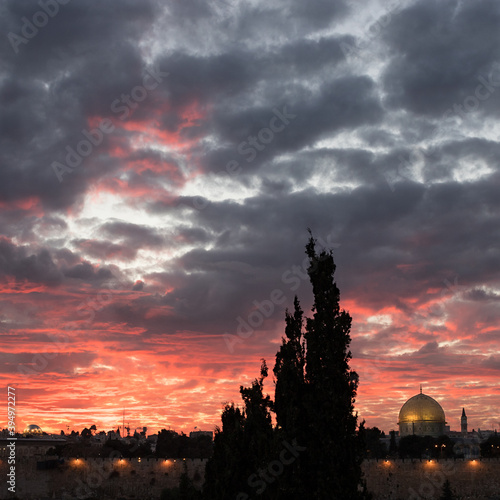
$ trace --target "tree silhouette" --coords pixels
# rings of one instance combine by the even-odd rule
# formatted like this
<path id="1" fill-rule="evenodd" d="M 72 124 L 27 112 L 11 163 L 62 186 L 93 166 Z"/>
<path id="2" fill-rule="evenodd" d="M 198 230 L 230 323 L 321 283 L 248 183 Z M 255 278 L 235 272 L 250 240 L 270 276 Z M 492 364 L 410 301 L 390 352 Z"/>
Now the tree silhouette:
<path id="1" fill-rule="evenodd" d="M 270 397 L 263 394 L 263 382 L 269 373 L 266 364 L 262 359 L 261 376 L 253 381 L 251 387 L 240 386 L 240 392 L 246 408 L 242 411 L 233 404 L 226 405 L 221 416 L 222 422 L 222 429 L 216 428 L 214 440 L 214 452 L 206 467 L 205 476 L 204 497 L 208 499 L 233 499 L 241 494 L 245 498 L 250 498 L 244 491 L 248 491 L 254 475 L 268 462 L 273 444 L 273 431 L 270 411 L 272 407 Z"/>
<path id="2" fill-rule="evenodd" d="M 297 297 L 295 297 L 293 315 L 286 311 L 285 322 L 286 322 L 285 333 L 280 349 L 276 355 L 276 361 L 274 369 L 275 379 L 275 401 L 274 405 L 277 425 L 277 441 L 283 441 L 290 443 L 295 440 L 300 446 L 307 441 L 308 427 L 306 400 L 305 362 L 305 343 L 302 331 L 303 323 L 303 312 Z M 285 497 L 306 495 L 308 491 L 308 466 L 307 455 L 301 453 L 297 459 L 285 468 L 280 479 L 282 496 Z"/>
<path id="3" fill-rule="evenodd" d="M 92 435 L 92 433 L 90 429 L 86 428 L 84 428 L 81 433 L 82 438 L 89 439 Z"/>
<path id="4" fill-rule="evenodd" d="M 311 234 L 306 250 L 309 260 L 308 273 L 314 294 L 313 317 L 306 319 L 306 328 L 303 334 L 303 314 L 299 301 L 295 296 L 293 313 L 286 312 L 285 337 L 277 354 L 274 370 L 275 380 L 275 402 L 263 394 L 263 382 L 267 374 L 267 366 L 263 360 L 260 376 L 247 388 L 239 387 L 246 408 L 242 412 L 232 404 L 226 406 L 222 414 L 222 430 L 216 429 L 214 444 L 214 455 L 207 465 L 204 495 L 207 499 L 231 499 L 243 500 L 254 498 L 277 500 L 295 498 L 347 500 L 358 500 L 370 498 L 362 478 L 361 465 L 364 444 L 357 432 L 357 415 L 353 409 L 359 379 L 356 372 L 349 368 L 351 316 L 339 306 L 340 293 L 334 280 L 335 266 L 331 251 L 316 252 L 314 239 Z M 270 411 L 276 413 L 276 429 L 272 428 Z M 364 427 L 360 425 L 360 434 L 365 435 Z M 249 487 L 257 488 L 248 494 Z"/>
<path id="5" fill-rule="evenodd" d="M 240 386 L 240 392 L 245 405 L 244 435 L 245 441 L 245 447 L 251 460 L 251 466 L 256 467 L 263 465 L 261 462 L 262 459 L 266 460 L 269 456 L 273 434 L 272 420 L 270 412 L 272 408 L 272 403 L 269 395 L 264 396 L 263 391 L 263 384 L 264 380 L 268 375 L 268 369 L 265 360 L 262 360 L 261 371 L 261 376 L 253 381 L 251 387 L 246 387 Z"/>
<path id="6" fill-rule="evenodd" d="M 442 495 L 441 494 L 440 500 L 454 500 L 455 498 L 452 491 L 450 482 L 447 478 L 443 486 Z"/>
<path id="7" fill-rule="evenodd" d="M 296 298 L 294 316 L 287 315 L 287 336 L 277 357 L 276 386 L 279 390 L 276 397 L 283 400 L 282 387 L 296 387 L 300 395 L 300 402 L 289 392 L 288 397 L 292 398 L 288 405 L 276 405 L 277 421 L 282 423 L 284 433 L 290 438 L 296 432 L 306 449 L 298 459 L 299 474 L 301 483 L 298 487 L 299 491 L 307 491 L 307 498 L 357 499 L 367 497 L 362 479 L 361 465 L 362 457 L 362 445 L 357 435 L 357 414 L 353 411 L 358 382 L 358 374 L 349 367 L 351 353 L 349 349 L 351 316 L 339 307 L 340 293 L 334 279 L 336 268 L 331 250 L 316 252 L 316 242 L 311 234 L 305 251 L 309 259 L 308 275 L 313 289 L 314 301 L 312 311 L 314 317 L 306 319 L 305 344 L 302 344 L 300 330 L 302 319 L 300 307 Z"/>
<path id="8" fill-rule="evenodd" d="M 391 429 L 390 434 L 390 439 L 389 452 L 392 456 L 393 455 L 397 452 L 397 447 L 395 435 L 395 431 Z"/>
<path id="9" fill-rule="evenodd" d="M 480 444 L 481 454 L 482 457 L 500 457 L 500 436 L 495 432 L 493 435 L 489 436 L 487 440 L 484 441 Z"/>
<path id="10" fill-rule="evenodd" d="M 384 443 L 381 442 L 381 438 L 386 437 L 383 431 L 376 427 L 371 428 L 367 428 L 365 433 L 366 447 L 366 456 L 369 458 L 383 458 L 387 456 L 387 449 Z"/>

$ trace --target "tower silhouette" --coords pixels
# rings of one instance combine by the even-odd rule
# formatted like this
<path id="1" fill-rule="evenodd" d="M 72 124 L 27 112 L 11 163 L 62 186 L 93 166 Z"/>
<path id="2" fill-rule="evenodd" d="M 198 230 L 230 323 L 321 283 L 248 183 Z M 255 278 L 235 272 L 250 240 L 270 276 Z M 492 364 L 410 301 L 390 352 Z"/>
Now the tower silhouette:
<path id="1" fill-rule="evenodd" d="M 461 419 L 461 431 L 462 435 L 466 436 L 467 434 L 467 417 L 465 413 L 465 409 L 463 408 Z"/>

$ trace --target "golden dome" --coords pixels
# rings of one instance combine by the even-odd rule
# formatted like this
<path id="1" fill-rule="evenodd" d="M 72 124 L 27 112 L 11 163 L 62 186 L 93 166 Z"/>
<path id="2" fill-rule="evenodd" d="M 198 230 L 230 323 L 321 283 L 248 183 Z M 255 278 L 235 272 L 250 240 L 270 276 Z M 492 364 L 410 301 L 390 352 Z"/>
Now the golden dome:
<path id="1" fill-rule="evenodd" d="M 24 434 L 33 434 L 40 435 L 44 432 L 42 430 L 39 426 L 34 424 L 29 424 L 24 431 Z"/>
<path id="2" fill-rule="evenodd" d="M 420 421 L 445 423 L 445 414 L 440 404 L 430 396 L 420 393 L 409 399 L 402 407 L 399 414 L 399 423 L 416 422 Z"/>

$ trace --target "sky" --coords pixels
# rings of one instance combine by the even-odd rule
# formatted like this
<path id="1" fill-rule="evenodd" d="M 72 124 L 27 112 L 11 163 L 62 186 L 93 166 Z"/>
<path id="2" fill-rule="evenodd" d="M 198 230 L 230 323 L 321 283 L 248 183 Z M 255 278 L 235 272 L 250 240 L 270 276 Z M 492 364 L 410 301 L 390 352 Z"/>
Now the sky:
<path id="1" fill-rule="evenodd" d="M 366 1 L 304 0 L 102 0 L 4 0 L 0 2 L 0 374 L 6 407 L 7 386 L 16 388 L 17 430 L 35 422 L 48 432 L 89 427 L 108 430 L 124 422 L 134 429 L 213 430 L 225 402 L 240 402 L 239 387 L 258 377 L 261 357 L 271 368 L 265 389 L 273 396 L 272 366 L 284 332 L 285 312 L 297 294 L 307 317 L 311 315 L 312 293 L 305 272 L 305 247 L 310 227 L 321 249 L 333 249 L 342 306 L 352 315 L 352 366 L 361 376 L 355 405 L 360 420 L 384 430 L 396 429 L 399 408 L 420 390 L 441 402 L 451 429 L 459 430 L 462 406 L 466 408 L 470 428 L 499 429 L 500 209 L 500 123 L 500 3 L 494 0 Z"/>

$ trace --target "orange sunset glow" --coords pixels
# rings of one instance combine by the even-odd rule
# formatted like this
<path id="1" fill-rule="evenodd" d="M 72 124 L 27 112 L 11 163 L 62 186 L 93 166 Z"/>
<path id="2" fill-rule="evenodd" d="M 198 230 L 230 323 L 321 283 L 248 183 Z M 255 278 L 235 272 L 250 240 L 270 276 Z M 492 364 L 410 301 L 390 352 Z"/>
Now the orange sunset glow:
<path id="1" fill-rule="evenodd" d="M 35 423 L 50 434 L 96 425 L 97 430 L 148 427 L 148 434 L 171 428 L 177 431 L 215 430 L 225 402 L 241 403 L 239 388 L 257 378 L 262 357 L 271 369 L 264 389 L 274 397 L 272 369 L 285 327 L 285 312 L 299 296 L 305 316 L 311 316 L 311 287 L 306 274 L 304 249 L 310 228 L 321 249 L 333 249 L 341 306 L 352 315 L 352 367 L 360 375 L 355 407 L 359 420 L 388 432 L 397 428 L 398 411 L 420 388 L 442 404 L 450 430 L 459 430 L 462 408 L 466 407 L 469 428 L 500 429 L 500 337 L 499 128 L 500 101 L 496 21 L 499 17 L 474 6 L 402 3 L 391 22 L 372 40 L 368 28 L 383 7 L 378 1 L 359 14 L 349 2 L 314 2 L 310 10 L 299 3 L 228 2 L 224 8 L 204 2 L 125 2 L 119 11 L 112 6 L 73 1 L 61 6 L 60 13 L 33 39 L 15 46 L 4 36 L 0 85 L 0 381 L 16 390 L 16 429 Z M 478 15 L 487 26 L 483 43 L 462 34 Z M 13 32 L 25 13 L 20 4 L 10 6 L 3 32 Z M 436 21 L 432 45 L 414 26 Z M 484 79 L 489 97 L 471 99 Z M 357 53 L 345 52 L 358 39 Z"/>

